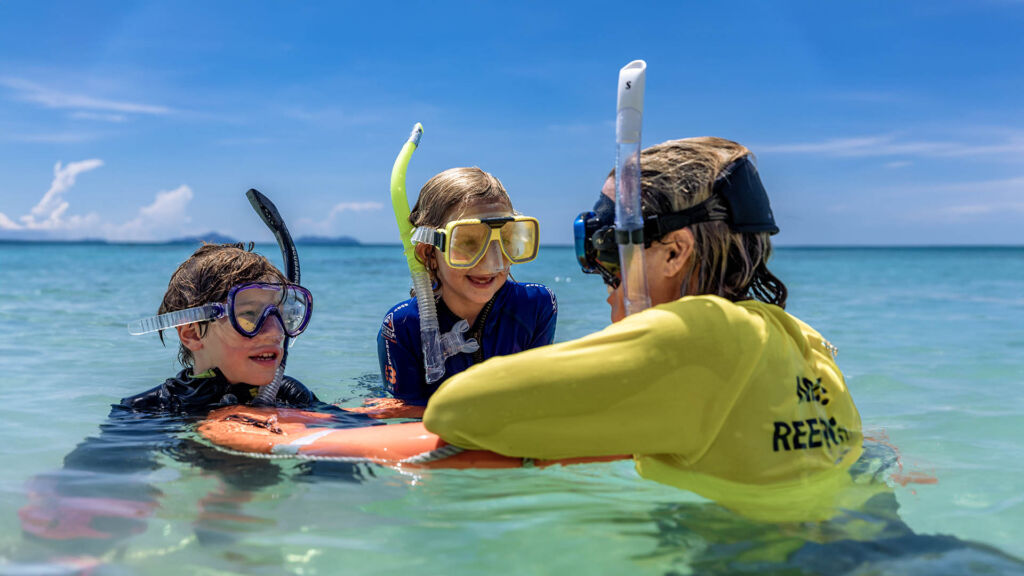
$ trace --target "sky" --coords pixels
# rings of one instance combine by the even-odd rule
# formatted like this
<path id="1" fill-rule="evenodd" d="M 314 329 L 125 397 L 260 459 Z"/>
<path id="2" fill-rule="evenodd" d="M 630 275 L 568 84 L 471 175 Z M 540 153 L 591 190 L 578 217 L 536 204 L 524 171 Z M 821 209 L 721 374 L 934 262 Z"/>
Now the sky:
<path id="1" fill-rule="evenodd" d="M 643 144 L 707 134 L 739 141 L 754 152 L 780 228 L 776 245 L 887 245 L 1024 244 L 1024 2 L 1017 0 L 819 2 L 374 2 L 148 2 L 144 1 L 26 2 L 0 0 L 0 238 L 96 238 L 141 243 L 217 231 L 242 240 L 273 241 L 243 195 L 253 187 L 275 201 L 294 236 L 353 236 L 366 243 L 398 242 L 388 191 L 391 165 L 415 122 L 422 122 L 426 132 L 409 168 L 410 199 L 431 176 L 453 166 L 478 166 L 502 179 L 518 211 L 539 218 L 544 243 L 569 244 L 575 215 L 591 207 L 615 158 L 615 105 L 618 70 L 635 58 L 647 61 Z"/>

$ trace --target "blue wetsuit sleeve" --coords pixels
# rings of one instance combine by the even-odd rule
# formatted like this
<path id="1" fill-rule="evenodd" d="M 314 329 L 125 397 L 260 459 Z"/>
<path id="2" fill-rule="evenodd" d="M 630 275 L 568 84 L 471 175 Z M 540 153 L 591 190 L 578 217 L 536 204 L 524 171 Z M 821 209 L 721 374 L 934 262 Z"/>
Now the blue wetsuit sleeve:
<path id="1" fill-rule="evenodd" d="M 532 339 L 525 349 L 530 349 L 551 344 L 554 340 L 557 316 L 557 301 L 553 292 L 547 287 L 541 286 L 540 292 L 537 297 L 539 301 L 538 306 L 537 325 Z"/>
<path id="2" fill-rule="evenodd" d="M 411 345 L 417 344 L 407 330 L 412 322 L 404 322 L 400 319 L 391 320 L 393 314 L 389 313 L 378 335 L 378 357 L 383 385 L 390 395 L 411 403 L 425 403 L 430 394 L 426 391 L 425 376 L 422 369 L 422 360 Z M 415 327 L 418 331 L 418 322 Z"/>

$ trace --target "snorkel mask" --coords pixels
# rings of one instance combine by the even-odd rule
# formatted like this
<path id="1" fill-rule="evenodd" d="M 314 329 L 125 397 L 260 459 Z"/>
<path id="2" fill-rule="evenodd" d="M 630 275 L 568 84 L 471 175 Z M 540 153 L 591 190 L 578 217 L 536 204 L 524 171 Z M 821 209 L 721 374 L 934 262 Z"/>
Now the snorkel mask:
<path id="1" fill-rule="evenodd" d="M 726 221 L 733 232 L 748 233 L 768 232 L 773 235 L 779 232 L 772 213 L 768 197 L 750 156 L 746 155 L 727 166 L 715 180 L 711 196 L 701 203 L 677 212 L 644 217 L 643 236 L 645 248 L 671 232 L 700 222 Z M 605 283 L 614 289 L 619 287 L 621 268 L 618 246 L 625 241 L 615 229 L 615 202 L 603 194 L 591 211 L 581 213 L 574 222 L 574 235 L 576 256 L 583 273 L 600 274 Z"/>
<path id="2" fill-rule="evenodd" d="M 267 283 L 247 283 L 232 287 L 224 303 L 210 303 L 200 306 L 172 312 L 140 320 L 128 325 L 131 335 L 140 335 L 197 322 L 205 322 L 227 317 L 235 330 L 244 337 L 253 338 L 262 330 L 266 321 L 274 315 L 280 322 L 286 335 L 293 338 L 302 333 L 308 325 L 312 312 L 312 295 L 305 287 Z"/>
<path id="3" fill-rule="evenodd" d="M 446 264 L 450 267 L 458 269 L 470 269 L 484 263 L 487 268 L 501 270 L 505 268 L 501 254 L 512 264 L 526 263 L 535 259 L 538 252 L 539 226 L 537 219 L 525 216 L 502 216 L 496 217 L 462 219 L 450 222 L 442 229 L 418 226 L 413 234 L 411 242 L 428 244 L 437 248 L 443 253 Z M 495 242 L 500 253 L 493 249 Z"/>

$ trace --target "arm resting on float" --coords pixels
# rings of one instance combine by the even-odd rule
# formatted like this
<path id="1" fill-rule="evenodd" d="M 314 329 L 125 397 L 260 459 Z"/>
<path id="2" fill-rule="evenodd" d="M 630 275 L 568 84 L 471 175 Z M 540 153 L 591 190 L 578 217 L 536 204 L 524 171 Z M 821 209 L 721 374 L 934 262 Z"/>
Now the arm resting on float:
<path id="1" fill-rule="evenodd" d="M 756 330 L 722 330 L 737 320 L 735 306 L 683 300 L 632 316 L 599 332 L 580 339 L 492 359 L 446 381 L 431 399 L 423 420 L 427 428 L 450 443 L 465 448 L 491 450 L 505 455 L 538 458 L 558 458 L 611 455 L 672 453 L 687 458 L 698 458 L 707 450 L 750 376 L 757 358 L 737 353 L 740 348 L 759 345 L 763 334 Z"/>

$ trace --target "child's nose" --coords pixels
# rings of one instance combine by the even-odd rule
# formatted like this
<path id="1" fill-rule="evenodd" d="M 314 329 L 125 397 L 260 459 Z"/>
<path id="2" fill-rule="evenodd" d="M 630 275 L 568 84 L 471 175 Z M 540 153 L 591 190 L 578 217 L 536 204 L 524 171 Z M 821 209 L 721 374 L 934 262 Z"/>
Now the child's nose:
<path id="1" fill-rule="evenodd" d="M 476 268 L 483 272 L 489 273 L 500 272 L 509 266 L 509 263 L 505 257 L 497 240 L 491 240 L 484 257 L 478 264 Z"/>
<path id="2" fill-rule="evenodd" d="M 258 335 L 262 337 L 266 337 L 283 338 L 284 334 L 284 328 L 281 319 L 275 314 L 270 314 L 269 316 L 263 324 Z"/>

